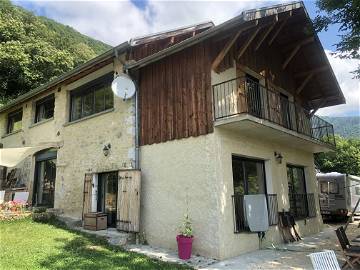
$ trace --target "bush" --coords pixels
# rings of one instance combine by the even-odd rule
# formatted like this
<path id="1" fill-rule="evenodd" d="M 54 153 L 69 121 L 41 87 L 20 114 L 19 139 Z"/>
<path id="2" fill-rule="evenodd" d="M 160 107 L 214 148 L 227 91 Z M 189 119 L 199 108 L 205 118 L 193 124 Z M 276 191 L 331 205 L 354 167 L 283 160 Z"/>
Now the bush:
<path id="1" fill-rule="evenodd" d="M 47 208 L 45 207 L 34 207 L 33 209 L 33 213 L 42 213 L 46 212 Z"/>
<path id="2" fill-rule="evenodd" d="M 55 215 L 52 213 L 46 212 L 42 212 L 38 213 L 34 212 L 33 211 L 32 216 L 33 221 L 43 223 L 47 223 L 54 222 L 55 220 Z"/>

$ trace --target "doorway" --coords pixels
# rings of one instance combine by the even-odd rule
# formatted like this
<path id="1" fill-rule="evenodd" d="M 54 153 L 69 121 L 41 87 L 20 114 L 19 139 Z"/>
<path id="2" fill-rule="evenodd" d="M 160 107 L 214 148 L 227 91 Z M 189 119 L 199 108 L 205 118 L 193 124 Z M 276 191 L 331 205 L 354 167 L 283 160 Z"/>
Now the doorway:
<path id="1" fill-rule="evenodd" d="M 289 100 L 288 96 L 282 93 L 280 93 L 281 110 L 282 116 L 282 120 L 283 126 L 284 126 L 289 129 L 291 129 L 291 122 L 290 113 Z"/>
<path id="2" fill-rule="evenodd" d="M 35 157 L 36 164 L 35 165 L 35 180 L 34 184 L 33 205 L 38 206 L 42 206 L 52 208 L 54 207 L 55 190 L 56 170 L 56 162 L 57 150 L 47 150 L 38 153 Z"/>
<path id="3" fill-rule="evenodd" d="M 247 93 L 248 111 L 250 114 L 260 118 L 262 118 L 262 110 L 263 112 L 262 103 L 261 91 L 260 88 L 259 79 L 256 78 L 248 74 L 246 74 L 246 81 Z"/>
<path id="4" fill-rule="evenodd" d="M 117 205 L 118 183 L 118 172 L 107 172 L 98 174 L 98 190 L 97 211 L 102 212 L 107 214 L 107 221 L 108 227 L 116 227 L 117 215 Z"/>

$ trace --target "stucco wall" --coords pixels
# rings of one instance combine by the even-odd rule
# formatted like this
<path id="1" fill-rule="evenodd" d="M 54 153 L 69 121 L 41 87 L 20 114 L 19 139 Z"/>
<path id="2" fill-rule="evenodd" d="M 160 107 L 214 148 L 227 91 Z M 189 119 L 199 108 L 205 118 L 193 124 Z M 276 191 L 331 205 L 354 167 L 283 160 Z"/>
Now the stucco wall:
<path id="1" fill-rule="evenodd" d="M 220 246 L 220 257 L 225 258 L 230 257 L 259 248 L 258 236 L 254 233 L 246 233 L 234 234 L 233 215 L 232 200 L 230 196 L 234 194 L 233 187 L 232 162 L 232 154 L 236 155 L 261 159 L 265 161 L 265 169 L 267 189 L 268 193 L 277 194 L 279 211 L 289 209 L 287 174 L 286 165 L 290 164 L 304 166 L 307 190 L 308 193 L 317 193 L 317 189 L 315 175 L 315 170 L 313 160 L 313 154 L 309 152 L 304 152 L 294 149 L 287 145 L 276 144 L 265 139 L 261 140 L 243 136 L 239 133 L 220 128 L 216 128 L 214 133 L 217 157 L 218 159 L 216 173 L 217 171 L 217 178 L 221 183 L 222 190 L 220 192 L 220 229 L 219 234 L 221 235 Z M 315 194 L 317 217 L 310 219 L 297 222 L 299 231 L 301 235 L 306 235 L 317 232 L 322 228 L 322 221 L 320 215 L 317 194 Z M 264 246 L 274 243 L 279 243 L 281 237 L 278 226 L 272 226 L 266 234 L 266 239 L 263 243 Z M 274 151 L 282 152 L 283 159 L 282 164 L 278 164 L 274 156 Z"/>
<path id="2" fill-rule="evenodd" d="M 114 109 L 108 111 L 99 115 L 68 124 L 70 105 L 69 92 L 74 89 L 90 81 L 115 70 L 119 72 L 123 69 L 117 60 L 114 64 L 110 64 L 68 85 L 63 85 L 55 90 L 55 106 L 53 119 L 33 125 L 34 105 L 35 101 L 53 92 L 48 92 L 22 104 L 23 112 L 22 131 L 0 138 L 5 147 L 17 147 L 38 145 L 48 142 L 59 142 L 60 147 L 57 153 L 57 166 L 55 188 L 55 207 L 64 212 L 65 215 L 81 219 L 83 194 L 84 176 L 86 172 L 100 172 L 117 170 L 134 166 L 135 150 L 135 142 L 134 138 L 135 130 L 135 111 L 134 98 L 126 101 L 114 96 Z M 34 178 L 34 170 L 35 164 L 34 157 L 29 157 L 17 166 L 23 171 L 31 197 Z M 5 134 L 8 111 L 0 115 L 1 135 Z M 110 155 L 105 157 L 103 153 L 103 145 L 111 143 Z"/>
<path id="3" fill-rule="evenodd" d="M 141 197 L 141 231 L 145 232 L 146 238 L 150 245 L 161 246 L 177 250 L 176 241 L 177 230 L 181 223 L 186 212 L 186 197 L 188 197 L 188 207 L 194 230 L 194 254 L 200 254 L 211 257 L 219 257 L 219 245 L 221 236 L 219 232 L 219 223 L 221 218 L 218 209 L 219 205 L 218 198 L 219 190 L 218 179 L 216 179 L 215 168 L 216 156 L 214 150 L 214 134 L 209 134 L 204 136 L 194 137 L 141 147 L 142 190 Z"/>

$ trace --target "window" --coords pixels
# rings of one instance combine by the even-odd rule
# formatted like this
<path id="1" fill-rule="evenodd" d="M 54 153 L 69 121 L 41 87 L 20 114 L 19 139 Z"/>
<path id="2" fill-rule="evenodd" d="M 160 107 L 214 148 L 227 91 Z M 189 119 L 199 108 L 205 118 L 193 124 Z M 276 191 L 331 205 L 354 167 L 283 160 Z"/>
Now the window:
<path id="1" fill-rule="evenodd" d="M 355 187 L 355 191 L 356 195 L 360 195 L 360 187 Z"/>
<path id="2" fill-rule="evenodd" d="M 288 190 L 289 196 L 290 212 L 296 219 L 300 219 L 308 217 L 312 217 L 316 216 L 315 201 L 313 194 L 307 194 L 306 189 L 305 177 L 304 172 L 304 168 L 299 166 L 287 165 Z"/>
<path id="3" fill-rule="evenodd" d="M 321 181 L 320 186 L 321 193 L 326 193 L 327 195 L 328 191 L 328 182 L 322 182 Z"/>
<path id="4" fill-rule="evenodd" d="M 110 85 L 113 74 L 108 74 L 76 90 L 72 91 L 71 96 L 71 104 L 70 121 L 72 121 L 86 117 L 91 115 L 97 113 L 113 108 L 113 102 L 114 98 L 111 89 Z"/>
<path id="5" fill-rule="evenodd" d="M 264 162 L 261 160 L 256 160 L 244 158 L 237 157 L 233 157 L 232 163 L 233 171 L 233 175 L 234 193 L 237 194 L 247 195 L 250 194 L 265 194 L 265 183 Z"/>
<path id="6" fill-rule="evenodd" d="M 329 185 L 329 193 L 332 194 L 339 194 L 339 184 L 334 182 L 330 182 Z"/>
<path id="7" fill-rule="evenodd" d="M 234 193 L 233 197 L 234 217 L 234 232 L 236 233 L 249 230 L 244 209 L 244 195 L 257 194 L 265 194 L 266 192 L 265 179 L 264 162 L 260 160 L 250 159 L 233 156 L 232 161 L 233 179 Z"/>
<path id="8" fill-rule="evenodd" d="M 51 95 L 49 96 L 36 102 L 35 123 L 41 122 L 41 121 L 52 118 L 54 115 L 54 105 L 55 99 L 54 95 Z"/>
<path id="9" fill-rule="evenodd" d="M 8 114 L 8 118 L 7 133 L 12 133 L 16 131 L 21 130 L 22 126 L 22 109 Z"/>

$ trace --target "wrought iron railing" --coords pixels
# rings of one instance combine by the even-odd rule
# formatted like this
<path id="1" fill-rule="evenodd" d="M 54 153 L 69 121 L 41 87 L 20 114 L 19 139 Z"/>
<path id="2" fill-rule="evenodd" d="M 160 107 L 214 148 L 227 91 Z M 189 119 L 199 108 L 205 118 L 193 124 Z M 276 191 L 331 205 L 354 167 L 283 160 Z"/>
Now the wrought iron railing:
<path id="1" fill-rule="evenodd" d="M 300 219 L 316 217 L 316 206 L 315 201 L 314 194 L 310 193 L 306 194 L 289 194 L 290 212 L 295 218 L 296 219 Z"/>
<path id="2" fill-rule="evenodd" d="M 244 197 L 244 195 L 240 194 L 234 194 L 236 195 L 232 195 L 234 219 L 234 233 L 238 233 L 243 232 L 250 231 L 248 225 L 245 212 Z M 267 208 L 268 214 L 269 226 L 276 225 L 278 224 L 278 210 L 277 195 L 275 194 L 268 194 L 266 195 L 267 201 Z"/>
<path id="3" fill-rule="evenodd" d="M 286 128 L 311 137 L 316 140 L 335 146 L 333 126 L 329 123 L 315 115 L 312 115 L 298 104 L 290 101 L 286 96 L 271 90 L 251 79 L 246 77 L 237 78 L 213 85 L 214 115 L 217 120 L 245 113 L 252 115 L 256 117 L 270 121 Z"/>

